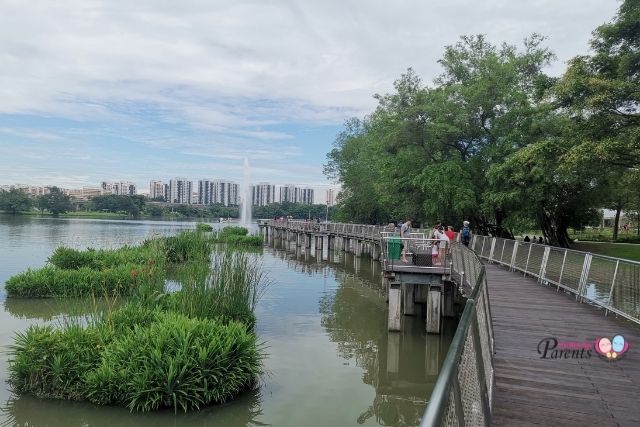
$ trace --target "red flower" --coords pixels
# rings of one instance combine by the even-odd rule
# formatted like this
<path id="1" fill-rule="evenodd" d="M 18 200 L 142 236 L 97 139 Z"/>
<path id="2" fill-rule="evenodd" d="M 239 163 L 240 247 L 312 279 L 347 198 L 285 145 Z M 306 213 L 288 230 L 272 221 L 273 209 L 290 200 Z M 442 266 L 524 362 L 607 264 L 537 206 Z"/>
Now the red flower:
<path id="1" fill-rule="evenodd" d="M 132 269 L 131 272 L 131 277 L 133 277 L 133 278 L 137 277 L 138 273 L 135 269 Z"/>

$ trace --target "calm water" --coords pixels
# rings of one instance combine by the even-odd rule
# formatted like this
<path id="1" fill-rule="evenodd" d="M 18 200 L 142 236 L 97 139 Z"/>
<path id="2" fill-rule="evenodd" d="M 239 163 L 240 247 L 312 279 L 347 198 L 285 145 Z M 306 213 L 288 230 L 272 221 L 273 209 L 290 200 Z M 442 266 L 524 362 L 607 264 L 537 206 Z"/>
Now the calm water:
<path id="1" fill-rule="evenodd" d="M 242 426 L 251 425 L 296 426 L 417 425 L 456 326 L 451 323 L 445 323 L 445 335 L 427 337 L 421 320 L 408 321 L 404 332 L 400 334 L 386 332 L 386 302 L 380 278 L 380 267 L 366 258 L 357 259 L 349 255 L 308 253 L 278 244 L 265 248 L 259 258 L 272 283 L 257 309 L 257 333 L 267 346 L 266 375 L 262 378 L 260 388 L 226 405 L 211 407 L 196 413 L 174 415 L 171 411 L 148 414 L 130 413 L 127 409 L 16 396 L 8 388 L 6 355 L 0 356 L 0 418 L 4 425 L 35 426 Z M 196 227 L 192 222 L 124 221 L 12 217 L 0 216 L 0 283 L 26 268 L 42 266 L 53 249 L 59 245 L 75 247 L 111 247 L 138 242 L 154 234 L 174 234 L 183 229 Z M 0 322 L 0 346 L 11 344 L 14 331 L 24 330 L 29 324 L 56 322 L 86 306 L 77 301 L 7 299 L 2 288 Z"/>

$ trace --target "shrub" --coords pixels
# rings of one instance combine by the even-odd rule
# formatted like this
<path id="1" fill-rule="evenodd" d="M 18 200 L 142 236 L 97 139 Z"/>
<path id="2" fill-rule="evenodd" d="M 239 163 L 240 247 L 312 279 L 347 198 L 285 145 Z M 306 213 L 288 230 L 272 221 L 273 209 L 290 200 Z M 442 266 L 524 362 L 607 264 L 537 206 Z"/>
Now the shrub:
<path id="1" fill-rule="evenodd" d="M 214 320 L 204 319 L 190 319 L 178 313 L 162 313 L 157 321 L 144 328 L 135 328 L 132 334 L 121 334 L 105 350 L 99 367 L 86 376 L 88 399 L 94 403 L 107 404 L 119 403 L 137 411 L 148 411 L 168 407 L 184 410 L 196 409 L 208 404 L 225 402 L 253 385 L 260 373 L 261 357 L 255 335 L 247 332 L 243 324 L 234 322 L 224 325 Z"/>
<path id="2" fill-rule="evenodd" d="M 248 234 L 248 229 L 244 227 L 234 226 L 227 226 L 222 229 L 222 234 L 231 235 L 239 235 L 244 236 Z"/>
<path id="3" fill-rule="evenodd" d="M 167 237 L 164 241 L 167 261 L 173 263 L 183 263 L 187 261 L 208 259 L 211 249 L 211 239 L 204 235 L 195 231 L 185 231 L 175 236 Z"/>
<path id="4" fill-rule="evenodd" d="M 64 269 L 77 269 L 83 267 L 91 267 L 94 260 L 94 251 L 79 251 L 68 247 L 60 246 L 54 250 L 53 254 L 49 257 L 48 262 L 55 266 Z"/>
<path id="5" fill-rule="evenodd" d="M 164 313 L 137 305 L 130 305 L 115 312 L 110 323 L 104 322 L 86 327 L 71 325 L 58 329 L 48 326 L 32 326 L 24 333 L 18 333 L 14 344 L 10 348 L 9 382 L 16 392 L 33 394 L 40 397 L 85 400 L 100 404 L 120 404 L 137 411 L 147 411 L 168 407 L 184 410 L 195 409 L 208 404 L 225 402 L 253 385 L 261 371 L 261 350 L 255 335 L 247 331 L 242 323 L 230 322 L 225 325 L 213 319 L 190 319 L 180 313 Z"/>
<path id="6" fill-rule="evenodd" d="M 103 270 L 96 270 L 86 267 L 70 270 L 61 269 L 56 267 L 46 267 L 39 269 L 31 269 L 10 278 L 5 284 L 5 288 L 9 297 L 29 297 L 33 298 L 52 297 L 80 297 L 92 295 L 98 296 L 111 295 L 131 295 L 138 289 L 158 289 L 163 281 L 164 273 L 154 266 L 141 267 L 134 264 L 126 264 Z"/>
<path id="7" fill-rule="evenodd" d="M 209 224 L 205 223 L 197 223 L 196 226 L 196 230 L 199 231 L 204 232 L 208 232 L 213 231 L 213 227 Z"/>

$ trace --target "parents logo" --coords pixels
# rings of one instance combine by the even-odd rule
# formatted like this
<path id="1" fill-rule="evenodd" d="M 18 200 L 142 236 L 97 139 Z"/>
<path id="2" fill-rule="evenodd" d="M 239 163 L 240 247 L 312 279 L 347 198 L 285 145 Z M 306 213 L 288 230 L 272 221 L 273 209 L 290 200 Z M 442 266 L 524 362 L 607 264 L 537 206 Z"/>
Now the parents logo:
<path id="1" fill-rule="evenodd" d="M 611 339 L 604 337 L 596 339 L 595 342 L 589 341 L 584 342 L 568 341 L 560 341 L 554 337 L 543 338 L 538 344 L 537 351 L 541 358 L 546 359 L 590 359 L 594 354 L 607 361 L 615 361 L 620 360 L 629 349 L 629 344 L 622 335 L 616 335 Z"/>
<path id="2" fill-rule="evenodd" d="M 605 337 L 597 339 L 594 346 L 596 351 L 601 358 L 611 361 L 619 360 L 629 350 L 629 344 L 622 335 L 616 335 L 610 340 Z"/>

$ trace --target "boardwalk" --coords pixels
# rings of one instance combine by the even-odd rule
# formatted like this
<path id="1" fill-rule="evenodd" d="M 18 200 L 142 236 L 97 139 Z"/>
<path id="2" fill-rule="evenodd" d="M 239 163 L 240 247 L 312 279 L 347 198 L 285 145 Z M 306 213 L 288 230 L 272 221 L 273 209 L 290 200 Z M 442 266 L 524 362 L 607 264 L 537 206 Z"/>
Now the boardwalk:
<path id="1" fill-rule="evenodd" d="M 612 317 L 604 317 L 603 312 L 587 304 L 578 304 L 573 296 L 556 292 L 555 286 L 547 287 L 497 265 L 487 265 L 487 269 L 495 342 L 495 392 L 493 404 L 493 424 L 500 426 L 521 426 L 532 425 L 555 426 L 640 426 L 640 327 Z M 557 360 L 541 359 L 537 351 L 538 342 L 545 337 L 555 337 L 561 341 L 593 341 L 598 337 L 611 337 L 621 333 L 630 343 L 630 349 L 622 360 L 609 364 L 596 356 L 589 359 L 567 359 Z"/>

